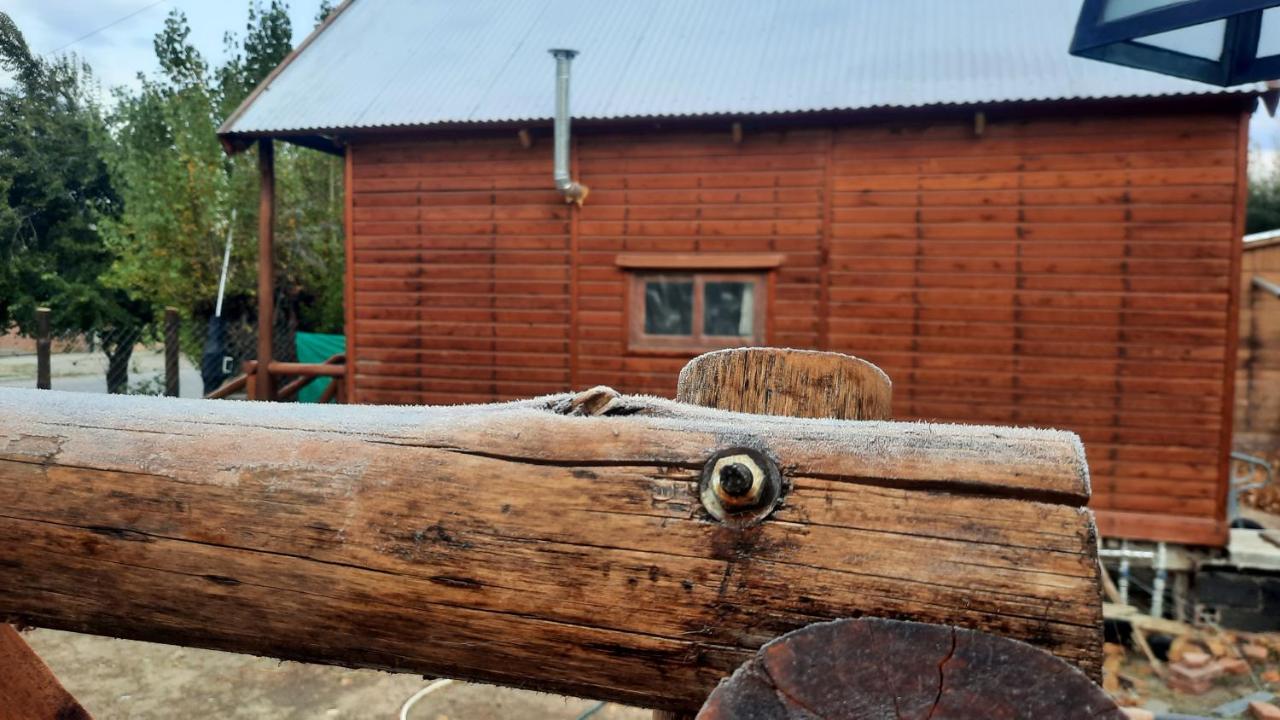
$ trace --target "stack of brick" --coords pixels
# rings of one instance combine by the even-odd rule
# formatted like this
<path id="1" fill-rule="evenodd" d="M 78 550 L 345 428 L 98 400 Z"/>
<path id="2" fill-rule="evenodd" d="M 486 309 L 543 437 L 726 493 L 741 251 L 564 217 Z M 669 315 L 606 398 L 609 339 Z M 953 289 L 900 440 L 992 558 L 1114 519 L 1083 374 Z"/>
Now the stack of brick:
<path id="1" fill-rule="evenodd" d="M 1249 716 L 1255 720 L 1280 720 L 1280 708 L 1274 704 L 1267 702 L 1254 701 L 1249 704 L 1248 708 Z"/>
<path id="2" fill-rule="evenodd" d="M 1211 662 L 1212 658 L 1208 653 L 1198 652 L 1185 652 L 1181 659 L 1168 665 L 1168 674 L 1167 683 L 1171 689 L 1190 694 L 1203 694 L 1211 689 L 1215 680 L 1226 672 L 1220 662 Z"/>

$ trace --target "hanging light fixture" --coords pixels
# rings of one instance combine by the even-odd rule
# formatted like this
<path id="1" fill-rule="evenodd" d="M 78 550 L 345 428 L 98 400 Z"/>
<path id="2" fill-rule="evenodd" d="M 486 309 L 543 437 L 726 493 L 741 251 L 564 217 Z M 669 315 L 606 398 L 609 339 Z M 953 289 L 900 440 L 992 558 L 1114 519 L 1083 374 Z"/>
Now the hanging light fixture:
<path id="1" fill-rule="evenodd" d="M 1223 86 L 1280 78 L 1280 0 L 1084 0 L 1070 50 L 1075 55 Z"/>

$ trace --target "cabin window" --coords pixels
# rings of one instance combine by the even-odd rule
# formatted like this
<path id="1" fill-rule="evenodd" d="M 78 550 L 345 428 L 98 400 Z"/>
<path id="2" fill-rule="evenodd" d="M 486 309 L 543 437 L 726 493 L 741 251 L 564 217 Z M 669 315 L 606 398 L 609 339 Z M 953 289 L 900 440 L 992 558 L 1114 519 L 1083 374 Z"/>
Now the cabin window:
<path id="1" fill-rule="evenodd" d="M 702 272 L 638 272 L 631 275 L 630 322 L 630 346 L 637 349 L 696 351 L 764 343 L 764 307 L 766 288 L 765 274 Z"/>

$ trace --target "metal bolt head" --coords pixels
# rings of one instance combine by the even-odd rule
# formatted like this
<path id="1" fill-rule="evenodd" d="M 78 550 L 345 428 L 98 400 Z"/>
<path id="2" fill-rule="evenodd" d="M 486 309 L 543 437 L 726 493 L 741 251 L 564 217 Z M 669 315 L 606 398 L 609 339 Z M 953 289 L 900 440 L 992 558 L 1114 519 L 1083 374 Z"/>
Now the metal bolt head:
<path id="1" fill-rule="evenodd" d="M 723 495 L 734 498 L 744 498 L 750 495 L 754 484 L 753 474 L 747 466 L 741 463 L 735 462 L 722 467 L 719 474 L 719 489 Z"/>
<path id="2" fill-rule="evenodd" d="M 704 467 L 700 488 L 700 497 L 705 508 L 711 516 L 727 524 L 742 526 L 758 522 L 771 512 L 781 495 L 782 482 L 775 463 L 757 450 L 739 448 L 719 452 L 710 459 Z"/>

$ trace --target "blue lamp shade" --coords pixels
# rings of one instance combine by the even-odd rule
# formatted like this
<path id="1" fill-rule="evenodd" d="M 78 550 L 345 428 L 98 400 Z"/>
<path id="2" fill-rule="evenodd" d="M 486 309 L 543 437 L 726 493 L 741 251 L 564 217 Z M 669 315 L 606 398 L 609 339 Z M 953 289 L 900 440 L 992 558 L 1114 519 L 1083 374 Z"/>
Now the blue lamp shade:
<path id="1" fill-rule="evenodd" d="M 1224 86 L 1280 78 L 1280 0 L 1084 0 L 1070 51 L 1074 55 Z"/>

